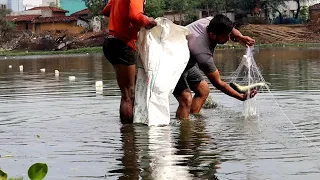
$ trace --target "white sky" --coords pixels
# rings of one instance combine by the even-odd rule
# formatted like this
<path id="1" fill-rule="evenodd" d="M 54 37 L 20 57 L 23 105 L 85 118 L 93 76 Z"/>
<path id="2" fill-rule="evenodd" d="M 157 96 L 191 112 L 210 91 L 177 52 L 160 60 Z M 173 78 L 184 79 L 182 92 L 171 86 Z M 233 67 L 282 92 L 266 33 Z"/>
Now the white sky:
<path id="1" fill-rule="evenodd" d="M 42 4 L 42 1 L 40 0 L 24 0 L 23 2 L 24 6 L 26 4 L 37 5 Z"/>

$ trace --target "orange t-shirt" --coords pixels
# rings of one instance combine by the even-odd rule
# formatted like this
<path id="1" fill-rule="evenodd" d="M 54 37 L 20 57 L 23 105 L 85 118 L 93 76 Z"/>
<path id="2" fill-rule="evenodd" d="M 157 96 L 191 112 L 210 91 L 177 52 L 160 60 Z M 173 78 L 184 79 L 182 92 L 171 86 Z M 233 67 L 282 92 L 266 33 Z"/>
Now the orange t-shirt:
<path id="1" fill-rule="evenodd" d="M 108 26 L 109 30 L 109 34 L 110 34 L 118 38 L 124 42 L 129 46 L 136 50 L 136 42 L 138 33 L 141 27 L 143 27 L 147 25 L 149 21 L 147 17 L 143 13 L 144 0 L 110 0 L 103 10 L 103 14 L 106 15 L 110 14 L 109 17 L 109 24 Z"/>

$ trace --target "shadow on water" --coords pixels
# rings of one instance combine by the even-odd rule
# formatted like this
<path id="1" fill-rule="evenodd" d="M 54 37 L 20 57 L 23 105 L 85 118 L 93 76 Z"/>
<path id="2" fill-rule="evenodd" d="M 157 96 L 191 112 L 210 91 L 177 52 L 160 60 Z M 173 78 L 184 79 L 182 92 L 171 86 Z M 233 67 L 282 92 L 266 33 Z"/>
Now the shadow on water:
<path id="1" fill-rule="evenodd" d="M 181 121 L 180 126 L 172 127 L 168 126 L 162 127 L 149 127 L 141 125 L 125 125 L 121 127 L 121 139 L 123 156 L 117 159 L 121 168 L 109 171 L 107 177 L 119 176 L 119 179 L 153 179 L 157 180 L 168 179 L 191 179 L 199 178 L 203 179 L 219 179 L 215 175 L 219 163 L 219 154 L 214 152 L 216 150 L 206 147 L 212 142 L 210 135 L 205 132 L 205 122 L 201 120 L 194 121 Z"/>

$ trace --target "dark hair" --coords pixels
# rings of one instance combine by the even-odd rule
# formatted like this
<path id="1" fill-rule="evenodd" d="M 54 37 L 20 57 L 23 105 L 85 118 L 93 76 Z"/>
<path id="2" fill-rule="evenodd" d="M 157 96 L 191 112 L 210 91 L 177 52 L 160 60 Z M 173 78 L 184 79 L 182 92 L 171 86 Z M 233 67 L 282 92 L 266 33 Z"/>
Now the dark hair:
<path id="1" fill-rule="evenodd" d="M 234 26 L 234 24 L 228 17 L 221 14 L 219 14 L 215 16 L 214 17 L 210 22 L 208 26 L 208 32 L 211 32 L 215 34 L 215 35 L 228 34 L 231 32 Z"/>

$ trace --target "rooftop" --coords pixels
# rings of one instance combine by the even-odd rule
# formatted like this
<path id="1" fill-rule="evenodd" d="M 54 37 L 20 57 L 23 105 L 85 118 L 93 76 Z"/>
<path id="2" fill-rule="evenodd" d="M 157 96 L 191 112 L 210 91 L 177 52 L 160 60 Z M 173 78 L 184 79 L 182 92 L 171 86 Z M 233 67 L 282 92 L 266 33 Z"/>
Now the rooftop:
<path id="1" fill-rule="evenodd" d="M 6 16 L 6 18 L 8 21 L 17 22 L 28 21 L 32 21 L 37 18 L 41 16 L 42 15 L 21 15 L 17 16 Z"/>
<path id="2" fill-rule="evenodd" d="M 65 13 L 69 12 L 69 11 L 59 8 L 55 7 L 45 6 L 38 6 L 40 7 L 35 7 L 27 10 L 51 10 L 53 12 L 61 12 Z"/>
<path id="3" fill-rule="evenodd" d="M 66 22 L 77 21 L 78 18 L 77 17 L 69 16 L 59 16 L 55 17 L 40 17 L 33 20 L 32 19 L 32 23 L 49 23 L 62 22 Z"/>
<path id="4" fill-rule="evenodd" d="M 316 4 L 315 4 L 309 7 L 311 9 L 315 9 L 320 10 L 320 3 Z"/>
<path id="5" fill-rule="evenodd" d="M 73 16 L 77 16 L 86 15 L 90 13 L 90 12 L 88 8 L 81 10 L 76 12 L 70 15 Z"/>

